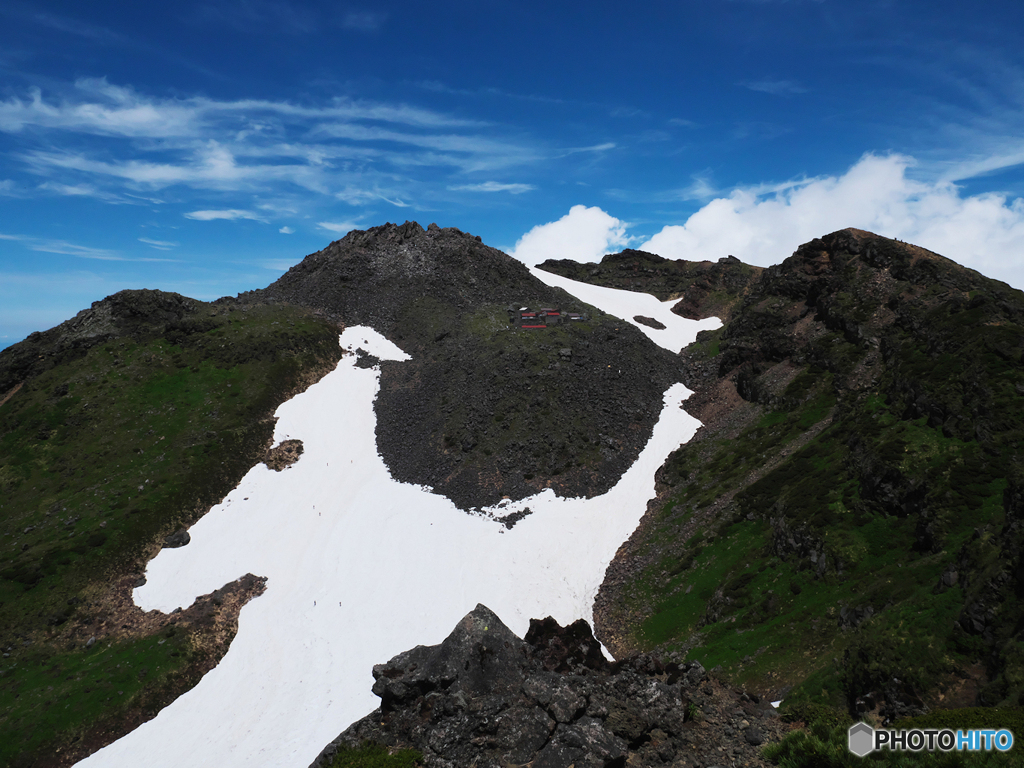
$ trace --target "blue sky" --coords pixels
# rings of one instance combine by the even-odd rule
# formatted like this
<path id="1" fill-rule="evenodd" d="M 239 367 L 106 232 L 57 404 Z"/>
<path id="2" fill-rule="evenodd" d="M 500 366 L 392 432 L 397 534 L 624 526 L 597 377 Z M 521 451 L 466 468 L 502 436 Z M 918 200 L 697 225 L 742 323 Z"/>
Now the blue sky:
<path id="1" fill-rule="evenodd" d="M 848 225 L 919 243 L 1022 288 L 1024 274 L 1024 5 L 997 0 L 975 7 L 944 0 L 711 0 L 633 4 L 600 2 L 560 9 L 539 2 L 330 3 L 241 0 L 153 4 L 6 1 L 0 8 L 0 347 L 61 321 L 106 295 L 126 287 L 163 288 L 206 300 L 266 285 L 290 265 L 353 229 L 409 219 L 459 227 L 530 262 L 551 255 L 590 259 L 625 246 L 648 248 L 671 258 L 715 259 L 730 253 L 753 263 L 777 263 L 805 240 Z"/>

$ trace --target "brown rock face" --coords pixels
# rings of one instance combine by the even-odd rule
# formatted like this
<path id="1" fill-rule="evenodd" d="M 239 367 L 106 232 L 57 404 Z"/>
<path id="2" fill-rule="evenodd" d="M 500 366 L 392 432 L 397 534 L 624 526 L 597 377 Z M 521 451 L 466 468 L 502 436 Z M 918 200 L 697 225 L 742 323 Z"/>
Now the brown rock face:
<path id="1" fill-rule="evenodd" d="M 263 462 L 271 469 L 279 472 L 292 465 L 298 461 L 304 451 L 302 440 L 294 439 L 288 439 L 268 450 Z"/>

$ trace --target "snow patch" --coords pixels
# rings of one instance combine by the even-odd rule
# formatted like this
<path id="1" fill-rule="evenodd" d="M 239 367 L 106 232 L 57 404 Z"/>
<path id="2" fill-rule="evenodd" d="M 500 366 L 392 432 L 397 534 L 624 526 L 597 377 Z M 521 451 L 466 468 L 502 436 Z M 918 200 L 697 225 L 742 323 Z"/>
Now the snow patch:
<path id="1" fill-rule="evenodd" d="M 674 353 L 678 353 L 696 339 L 697 333 L 703 330 L 713 330 L 722 326 L 721 320 L 713 317 L 698 321 L 689 320 L 673 313 L 671 309 L 679 300 L 661 301 L 649 294 L 615 289 L 581 283 L 531 266 L 531 273 L 549 286 L 562 288 L 579 299 L 634 325 L 658 345 Z M 651 328 L 632 319 L 637 316 L 652 317 L 664 325 L 664 329 Z"/>
<path id="2" fill-rule="evenodd" d="M 564 625 L 582 617 L 591 622 L 594 597 L 614 552 L 635 528 L 654 492 L 654 472 L 701 424 L 680 408 L 689 391 L 679 383 L 665 393 L 662 414 L 646 447 L 615 487 L 601 497 L 565 499 L 548 490 L 518 502 L 503 502 L 470 516 L 428 489 L 395 481 L 376 450 L 373 402 L 379 388 L 379 369 L 356 367 L 356 355 L 345 355 L 334 371 L 278 409 L 274 441 L 301 438 L 305 451 L 288 472 L 277 473 L 258 463 L 233 491 L 190 529 L 191 543 L 179 549 L 164 549 L 148 566 L 145 585 L 135 590 L 135 600 L 143 609 L 169 612 L 247 573 L 268 577 L 266 592 L 241 609 L 238 634 L 219 665 L 154 719 L 80 763 L 91 768 L 144 764 L 153 768 L 307 765 L 342 729 L 377 707 L 370 668 L 417 644 L 438 644 L 479 601 L 491 608 L 520 636 L 534 617 L 552 616 Z M 630 293 L 614 303 L 605 288 L 594 294 L 575 285 L 583 300 L 614 313 L 653 315 L 670 327 L 659 342 L 677 349 L 707 325 L 652 310 L 653 297 Z M 397 346 L 368 327 L 351 327 L 340 336 L 341 346 L 393 361 L 410 359 Z M 500 518 L 528 509 L 510 528 Z"/>

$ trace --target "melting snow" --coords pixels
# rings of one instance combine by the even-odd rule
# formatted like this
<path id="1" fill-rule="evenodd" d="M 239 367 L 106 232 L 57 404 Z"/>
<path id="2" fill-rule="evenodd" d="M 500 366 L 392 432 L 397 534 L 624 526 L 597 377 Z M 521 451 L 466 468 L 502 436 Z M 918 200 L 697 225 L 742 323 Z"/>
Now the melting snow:
<path id="1" fill-rule="evenodd" d="M 370 668 L 415 645 L 439 643 L 462 616 L 482 601 L 520 635 L 526 632 L 530 618 L 552 615 L 563 625 L 581 617 L 591 621 L 594 597 L 613 554 L 636 526 L 654 492 L 653 474 L 670 452 L 692 436 L 700 424 L 679 407 L 690 391 L 678 384 L 666 391 L 661 418 L 640 457 L 607 494 L 591 499 L 562 499 L 550 491 L 473 516 L 428 489 L 394 481 L 375 448 L 373 404 L 380 370 L 355 368 L 356 355 L 345 355 L 335 371 L 278 409 L 275 440 L 301 438 L 305 450 L 299 462 L 279 473 L 257 464 L 228 496 L 190 529 L 191 544 L 179 549 L 164 549 L 148 566 L 146 584 L 135 591 L 136 602 L 145 610 L 171 611 L 249 572 L 269 578 L 266 592 L 241 609 L 238 633 L 220 665 L 152 720 L 79 764 L 95 768 L 101 766 L 305 766 L 346 726 L 376 708 Z M 675 351 L 710 324 L 689 321 L 635 300 L 639 295 L 571 283 L 573 294 L 614 314 L 655 316 L 672 331 L 641 330 Z M 381 359 L 406 360 L 409 356 L 370 328 L 352 326 L 340 336 L 347 350 L 362 349 Z M 528 505 L 533 512 L 509 530 L 486 515 L 503 516 Z"/>
<path id="2" fill-rule="evenodd" d="M 671 308 L 678 300 L 661 301 L 649 294 L 615 289 L 581 283 L 532 267 L 531 273 L 550 286 L 563 288 L 579 299 L 630 323 L 638 328 L 657 344 L 675 353 L 694 341 L 697 333 L 702 330 L 712 330 L 721 326 L 721 320 L 713 317 L 698 321 L 687 320 L 671 312 Z M 633 320 L 635 316 L 651 317 L 666 325 L 665 329 L 654 329 Z"/>

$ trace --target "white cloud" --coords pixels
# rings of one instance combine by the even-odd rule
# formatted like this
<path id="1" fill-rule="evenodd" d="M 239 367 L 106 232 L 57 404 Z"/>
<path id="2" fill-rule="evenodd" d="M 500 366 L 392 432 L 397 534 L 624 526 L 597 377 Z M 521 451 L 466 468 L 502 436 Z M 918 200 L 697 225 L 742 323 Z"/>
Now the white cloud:
<path id="1" fill-rule="evenodd" d="M 565 154 L 572 154 L 586 152 L 601 152 L 613 149 L 617 146 L 614 142 L 606 142 L 601 144 L 596 145 L 572 148 L 564 150 Z"/>
<path id="2" fill-rule="evenodd" d="M 63 195 L 72 196 L 92 196 L 96 194 L 96 190 L 93 186 L 85 184 L 71 185 L 51 182 L 47 182 L 39 185 L 39 189 L 50 191 Z"/>
<path id="3" fill-rule="evenodd" d="M 567 215 L 556 221 L 534 227 L 520 238 L 510 254 L 529 266 L 533 266 L 547 259 L 571 259 L 582 262 L 599 260 L 604 254 L 621 249 L 629 242 L 624 232 L 628 225 L 597 207 L 578 205 L 572 207 Z"/>
<path id="4" fill-rule="evenodd" d="M 693 181 L 687 186 L 677 191 L 674 196 L 682 200 L 691 200 L 708 201 L 715 197 L 719 192 L 717 188 L 713 186 L 709 178 L 705 176 L 695 174 L 691 177 Z"/>
<path id="5" fill-rule="evenodd" d="M 448 187 L 450 190 L 457 191 L 486 192 L 508 192 L 512 194 L 521 194 L 535 189 L 534 185 L 519 183 L 503 183 L 492 181 L 482 183 L 461 185 Z"/>
<path id="6" fill-rule="evenodd" d="M 342 234 L 346 234 L 350 231 L 359 227 L 355 222 L 319 222 L 317 226 L 327 231 Z"/>
<path id="7" fill-rule="evenodd" d="M 72 185 L 55 182 L 45 182 L 38 185 L 37 190 L 51 192 L 58 195 L 76 197 L 92 197 L 109 203 L 120 204 L 126 203 L 137 204 L 135 196 L 128 195 L 127 197 L 97 189 L 93 184 L 78 184 Z"/>
<path id="8" fill-rule="evenodd" d="M 1024 288 L 1024 200 L 993 194 L 962 197 L 958 186 L 944 181 L 925 183 L 906 177 L 914 159 L 899 155 L 879 156 L 868 154 L 841 176 L 828 176 L 788 183 L 769 188 L 740 189 L 708 203 L 682 225 L 667 226 L 638 248 L 670 258 L 713 260 L 731 254 L 744 261 L 765 266 L 783 261 L 803 242 L 846 227 L 854 227 L 917 244 L 1018 288 Z"/>
<path id="9" fill-rule="evenodd" d="M 27 238 L 17 238 L 25 241 L 28 248 L 34 251 L 74 256 L 84 258 L 108 261 L 124 261 L 124 257 L 118 256 L 113 250 L 83 246 L 62 240 Z"/>
<path id="10" fill-rule="evenodd" d="M 277 259 L 279 260 L 270 259 L 257 262 L 262 268 L 278 272 L 287 272 L 295 263 L 294 261 Z"/>
<path id="11" fill-rule="evenodd" d="M 279 230 L 280 233 L 287 234 L 292 234 L 296 231 L 294 229 L 288 226 L 282 226 Z"/>
<path id="12" fill-rule="evenodd" d="M 251 220 L 262 221 L 260 217 L 252 211 L 233 209 L 225 210 L 200 210 L 187 213 L 184 214 L 186 218 L 202 221 L 247 219 Z"/>
<path id="13" fill-rule="evenodd" d="M 0 240 L 19 242 L 32 251 L 57 254 L 102 261 L 129 262 L 168 262 L 173 260 L 150 258 L 137 258 L 121 256 L 118 252 L 108 249 L 80 245 L 63 240 L 36 237 L 25 235 L 0 233 Z"/>
<path id="14" fill-rule="evenodd" d="M 30 126 L 108 136 L 160 138 L 201 138 L 214 129 L 237 130 L 240 118 L 248 131 L 256 134 L 281 125 L 299 123 L 308 130 L 310 122 L 330 127 L 346 121 L 373 121 L 424 128 L 446 127 L 479 128 L 487 123 L 450 116 L 436 111 L 404 105 L 336 98 L 323 105 L 307 106 L 288 102 L 253 99 L 222 101 L 201 97 L 175 99 L 146 96 L 129 87 L 110 84 L 105 79 L 85 78 L 76 81 L 72 90 L 61 100 L 46 100 L 38 87 L 27 90 L 27 100 L 14 96 L 0 103 L 0 131 L 19 132 Z"/>
<path id="15" fill-rule="evenodd" d="M 179 243 L 170 241 L 163 241 L 140 237 L 137 241 L 150 245 L 150 246 L 160 250 L 167 250 L 179 246 Z"/>
<path id="16" fill-rule="evenodd" d="M 126 196 L 175 186 L 250 193 L 261 197 L 292 195 L 296 186 L 319 195 L 346 197 L 351 189 L 373 189 L 368 197 L 402 207 L 422 189 L 435 184 L 440 169 L 490 173 L 513 166 L 531 166 L 565 153 L 515 136 L 489 123 L 402 104 L 340 98 L 306 104 L 255 99 L 217 100 L 204 97 L 162 98 L 99 79 L 82 79 L 51 94 L 36 88 L 0 100 L 0 133 L 10 134 L 18 149 L 10 153 L 43 182 L 36 188 L 65 195 L 87 195 L 113 203 L 130 202 Z"/>

